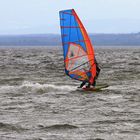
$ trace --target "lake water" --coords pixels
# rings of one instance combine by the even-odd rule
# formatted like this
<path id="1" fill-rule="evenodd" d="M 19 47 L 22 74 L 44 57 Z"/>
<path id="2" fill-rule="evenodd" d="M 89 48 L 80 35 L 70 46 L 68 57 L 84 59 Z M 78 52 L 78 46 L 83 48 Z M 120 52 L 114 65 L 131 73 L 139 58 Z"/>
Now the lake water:
<path id="1" fill-rule="evenodd" d="M 99 92 L 87 92 L 77 91 L 77 87 L 81 83 L 72 79 L 65 75 L 64 70 L 63 57 L 62 50 L 58 47 L 24 47 L 13 48 L 15 47 L 8 48 L 0 47 L 0 140 L 139 140 L 140 138 L 140 48 L 136 48 L 132 46 L 132 47 L 120 49 L 122 47 L 113 48 L 109 47 L 109 48 L 104 47 L 95 49 L 97 61 L 101 65 L 102 69 L 97 84 L 108 84 L 109 87 Z"/>

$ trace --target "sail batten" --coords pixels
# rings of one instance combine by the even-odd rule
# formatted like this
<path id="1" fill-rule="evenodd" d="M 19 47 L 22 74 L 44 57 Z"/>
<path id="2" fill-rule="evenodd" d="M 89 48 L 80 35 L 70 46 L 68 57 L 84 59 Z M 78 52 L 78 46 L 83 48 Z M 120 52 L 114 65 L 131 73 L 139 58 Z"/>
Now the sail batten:
<path id="1" fill-rule="evenodd" d="M 66 74 L 72 78 L 78 80 L 84 81 L 89 79 L 89 75 L 93 77 L 97 76 L 96 75 L 96 67 L 94 62 L 95 60 L 94 52 L 94 48 L 93 47 L 86 31 L 81 21 L 78 16 L 74 10 L 75 9 L 68 9 L 70 10 L 66 10 L 60 11 L 60 24 L 62 41 L 63 49 L 64 61 Z"/>

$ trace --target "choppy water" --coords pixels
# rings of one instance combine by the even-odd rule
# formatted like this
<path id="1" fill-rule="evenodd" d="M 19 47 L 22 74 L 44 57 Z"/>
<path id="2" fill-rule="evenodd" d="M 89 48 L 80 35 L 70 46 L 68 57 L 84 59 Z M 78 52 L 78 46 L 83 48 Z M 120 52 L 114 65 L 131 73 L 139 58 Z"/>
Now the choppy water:
<path id="1" fill-rule="evenodd" d="M 140 138 L 140 48 L 122 49 L 96 49 L 96 55 L 98 62 L 102 65 L 102 70 L 99 78 L 98 83 L 108 83 L 110 86 L 106 89 L 100 92 L 93 92 L 95 93 L 87 92 L 88 93 L 77 91 L 76 88 L 80 83 L 64 75 L 63 58 L 61 49 L 55 48 L 54 49 L 48 48 L 39 48 L 0 48 L 0 140 L 139 140 Z"/>

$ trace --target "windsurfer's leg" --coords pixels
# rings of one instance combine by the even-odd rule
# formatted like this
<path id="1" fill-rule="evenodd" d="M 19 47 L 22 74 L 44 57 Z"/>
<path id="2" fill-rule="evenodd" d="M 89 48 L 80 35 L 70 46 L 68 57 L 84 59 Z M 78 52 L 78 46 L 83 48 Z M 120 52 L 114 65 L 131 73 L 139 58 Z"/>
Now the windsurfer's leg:
<path id="1" fill-rule="evenodd" d="M 79 87 L 82 88 L 86 83 L 86 81 L 83 81 Z"/>
<path id="2" fill-rule="evenodd" d="M 90 88 L 90 83 L 88 83 L 88 86 L 87 84 L 86 88 Z"/>
<path id="3" fill-rule="evenodd" d="M 91 85 L 94 87 L 96 86 L 96 80 L 93 81 L 95 82 Z"/>

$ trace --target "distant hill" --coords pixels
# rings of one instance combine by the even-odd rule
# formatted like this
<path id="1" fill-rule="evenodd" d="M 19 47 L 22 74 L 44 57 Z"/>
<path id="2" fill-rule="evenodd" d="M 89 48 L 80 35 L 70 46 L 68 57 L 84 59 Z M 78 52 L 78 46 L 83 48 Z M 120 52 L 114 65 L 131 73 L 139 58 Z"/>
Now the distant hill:
<path id="1" fill-rule="evenodd" d="M 0 46 L 56 46 L 61 45 L 61 39 L 60 35 L 56 34 L 38 34 L 32 35 L 32 34 L 30 35 L 10 35 L 0 36 Z M 90 38 L 93 44 L 96 45 L 105 45 L 109 46 L 113 45 L 117 45 L 132 46 L 130 45 L 140 46 L 140 33 L 133 33 L 131 34 L 90 34 Z"/>

